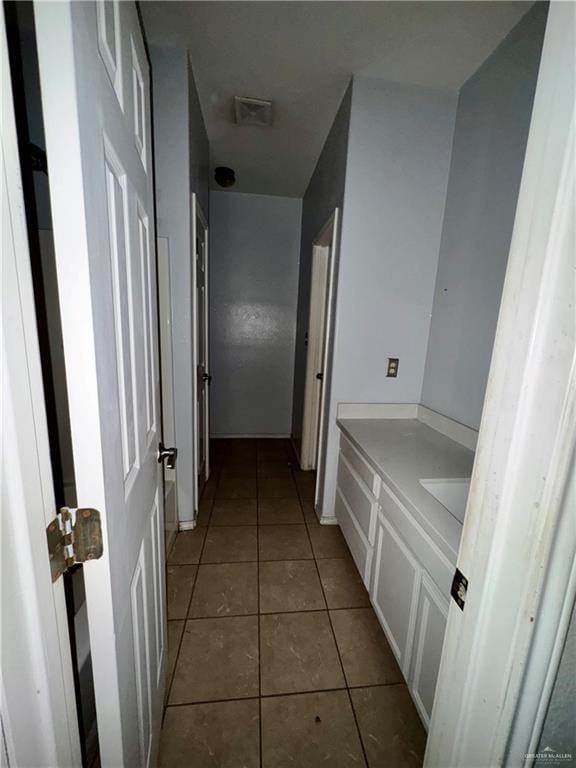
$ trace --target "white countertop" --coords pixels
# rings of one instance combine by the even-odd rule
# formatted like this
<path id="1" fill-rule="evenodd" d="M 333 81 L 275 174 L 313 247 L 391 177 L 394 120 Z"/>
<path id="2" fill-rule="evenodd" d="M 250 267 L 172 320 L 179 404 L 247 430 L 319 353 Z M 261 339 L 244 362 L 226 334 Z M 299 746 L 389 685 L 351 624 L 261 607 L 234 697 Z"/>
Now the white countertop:
<path id="1" fill-rule="evenodd" d="M 397 418 L 351 419 L 338 419 L 338 426 L 401 502 L 455 565 L 462 529 L 461 523 L 420 484 L 419 479 L 448 478 L 470 478 L 475 453 L 416 419 Z"/>

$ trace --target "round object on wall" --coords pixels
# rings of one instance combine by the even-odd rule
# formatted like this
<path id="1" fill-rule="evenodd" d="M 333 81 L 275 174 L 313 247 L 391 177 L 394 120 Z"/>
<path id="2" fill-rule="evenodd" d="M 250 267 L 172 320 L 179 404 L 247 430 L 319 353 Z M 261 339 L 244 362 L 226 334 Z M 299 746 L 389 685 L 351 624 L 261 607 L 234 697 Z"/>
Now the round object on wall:
<path id="1" fill-rule="evenodd" d="M 228 167 L 220 166 L 215 168 L 214 174 L 214 178 L 216 182 L 219 186 L 227 188 L 233 186 L 236 180 L 234 170 Z"/>

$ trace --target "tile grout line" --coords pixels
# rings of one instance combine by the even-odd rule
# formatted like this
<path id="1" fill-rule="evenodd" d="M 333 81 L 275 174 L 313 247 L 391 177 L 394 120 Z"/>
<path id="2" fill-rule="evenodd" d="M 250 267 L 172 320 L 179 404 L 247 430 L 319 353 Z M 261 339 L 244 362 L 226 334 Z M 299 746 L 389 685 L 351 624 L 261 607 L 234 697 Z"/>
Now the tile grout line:
<path id="1" fill-rule="evenodd" d="M 204 549 L 208 533 L 208 526 L 206 526 L 201 548 L 198 557 L 198 563 L 196 564 L 196 571 L 194 577 L 186 612 L 186 616 L 184 619 L 184 623 L 179 642 L 174 665 L 169 684 L 167 687 L 166 703 L 164 708 L 163 719 L 164 720 L 168 707 L 168 703 L 177 668 L 182 647 L 183 641 L 192 601 L 198 578 L 202 556 Z M 193 530 L 198 530 L 199 526 L 196 526 Z"/>
<path id="2" fill-rule="evenodd" d="M 166 709 L 197 705 L 214 704 L 262 699 L 264 700 L 306 695 L 318 693 L 331 693 L 343 691 L 348 691 L 347 686 L 342 687 L 293 691 L 278 693 L 264 694 L 260 696 L 253 695 L 242 697 L 235 697 L 220 699 L 210 699 L 180 702 L 166 705 Z M 382 688 L 389 688 L 397 686 L 405 686 L 405 682 L 397 682 L 395 683 L 374 684 L 366 685 L 352 686 L 349 691 Z"/>
<path id="3" fill-rule="evenodd" d="M 365 766 L 369 766 L 368 760 L 357 717 L 353 704 L 349 683 L 344 666 L 336 634 L 334 630 L 332 619 L 321 576 L 318 566 L 318 562 L 312 545 L 312 541 L 308 527 L 306 525 L 307 534 L 309 538 L 311 546 L 313 550 L 315 567 L 322 591 L 326 606 L 326 610 L 331 631 L 345 683 L 345 688 L 352 713 L 365 764 Z"/>

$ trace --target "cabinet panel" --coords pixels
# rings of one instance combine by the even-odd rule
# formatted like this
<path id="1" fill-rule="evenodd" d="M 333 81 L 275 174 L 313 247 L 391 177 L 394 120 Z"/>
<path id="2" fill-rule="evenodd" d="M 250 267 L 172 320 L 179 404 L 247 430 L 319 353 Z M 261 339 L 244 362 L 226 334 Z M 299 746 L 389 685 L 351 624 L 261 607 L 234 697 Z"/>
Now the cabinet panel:
<path id="1" fill-rule="evenodd" d="M 340 453 L 343 455 L 354 470 L 362 479 L 368 488 L 377 499 L 381 482 L 380 478 L 373 470 L 351 443 L 342 435 L 340 442 Z"/>
<path id="2" fill-rule="evenodd" d="M 377 538 L 371 596 L 374 607 L 406 679 L 409 671 L 421 573 L 420 566 L 409 550 L 401 537 L 384 517 L 379 513 L 377 523 Z"/>
<path id="3" fill-rule="evenodd" d="M 361 530 L 356 522 L 338 488 L 336 492 L 335 511 L 336 517 L 349 549 L 364 583 L 368 590 L 371 568 L 373 549 L 369 545 Z"/>
<path id="4" fill-rule="evenodd" d="M 441 657 L 449 604 L 426 574 L 423 574 L 418 605 L 417 619 L 412 667 L 408 683 L 414 700 L 426 727 L 428 727 L 431 715 Z"/>
<path id="5" fill-rule="evenodd" d="M 363 482 L 350 466 L 345 457 L 341 454 L 339 460 L 337 482 L 338 489 L 347 502 L 362 531 L 370 544 L 374 543 L 375 522 L 377 509 L 377 502 Z"/>

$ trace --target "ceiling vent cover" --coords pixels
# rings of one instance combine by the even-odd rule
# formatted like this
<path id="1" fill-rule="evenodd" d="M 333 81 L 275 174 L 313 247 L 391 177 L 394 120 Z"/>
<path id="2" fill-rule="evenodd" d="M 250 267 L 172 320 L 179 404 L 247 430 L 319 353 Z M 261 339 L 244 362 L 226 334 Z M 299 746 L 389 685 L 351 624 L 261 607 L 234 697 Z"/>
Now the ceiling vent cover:
<path id="1" fill-rule="evenodd" d="M 235 118 L 237 125 L 245 125 L 268 126 L 272 125 L 272 102 L 258 99 L 239 97 L 234 97 Z"/>

